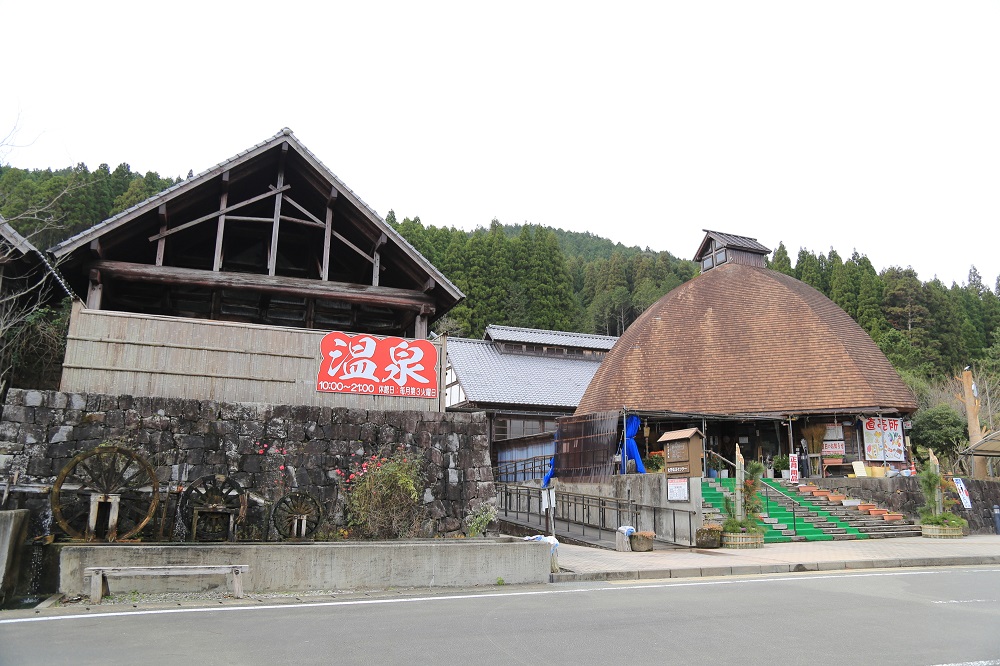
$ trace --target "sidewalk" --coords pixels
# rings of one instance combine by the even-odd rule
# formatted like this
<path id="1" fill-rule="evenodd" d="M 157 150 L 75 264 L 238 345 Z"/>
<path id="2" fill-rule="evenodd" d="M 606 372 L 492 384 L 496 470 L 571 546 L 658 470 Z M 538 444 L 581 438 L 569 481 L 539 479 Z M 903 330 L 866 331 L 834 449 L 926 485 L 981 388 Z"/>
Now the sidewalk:
<path id="1" fill-rule="evenodd" d="M 834 570 L 940 566 L 983 565 L 1000 565 L 1000 535 L 973 535 L 958 539 L 932 539 L 919 537 L 818 542 L 800 542 L 769 544 L 759 549 L 736 550 L 730 549 L 668 549 L 645 552 L 619 552 L 603 549 L 561 543 L 558 550 L 559 565 L 563 572 L 551 575 L 552 582 L 681 578 Z"/>

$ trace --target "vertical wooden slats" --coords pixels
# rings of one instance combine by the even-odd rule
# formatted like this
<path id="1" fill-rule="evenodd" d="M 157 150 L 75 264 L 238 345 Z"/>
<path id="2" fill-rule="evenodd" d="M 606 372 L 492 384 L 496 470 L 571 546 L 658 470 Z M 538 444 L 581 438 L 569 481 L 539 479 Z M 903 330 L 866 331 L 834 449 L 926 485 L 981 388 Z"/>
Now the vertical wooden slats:
<path id="1" fill-rule="evenodd" d="M 61 391 L 157 397 L 194 398 L 224 402 L 249 402 L 388 410 L 443 411 L 443 402 L 437 398 L 411 398 L 324 393 L 314 390 L 321 361 L 320 343 L 326 332 L 258 325 L 88 310 L 74 304 L 61 385 Z M 436 342 L 438 349 L 437 373 L 440 377 L 444 356 L 443 343 Z"/>

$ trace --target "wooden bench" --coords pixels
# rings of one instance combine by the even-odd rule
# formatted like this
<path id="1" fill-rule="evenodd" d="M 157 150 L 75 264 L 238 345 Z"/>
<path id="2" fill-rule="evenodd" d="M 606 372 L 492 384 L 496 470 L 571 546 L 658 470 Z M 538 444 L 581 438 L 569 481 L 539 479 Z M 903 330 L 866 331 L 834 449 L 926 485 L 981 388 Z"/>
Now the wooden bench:
<path id="1" fill-rule="evenodd" d="M 99 604 L 103 596 L 109 594 L 108 579 L 125 577 L 222 574 L 226 575 L 228 588 L 235 598 L 243 598 L 242 575 L 248 572 L 250 565 L 168 565 L 162 566 L 89 567 L 84 569 L 84 578 L 90 578 L 90 600 L 92 604 Z"/>

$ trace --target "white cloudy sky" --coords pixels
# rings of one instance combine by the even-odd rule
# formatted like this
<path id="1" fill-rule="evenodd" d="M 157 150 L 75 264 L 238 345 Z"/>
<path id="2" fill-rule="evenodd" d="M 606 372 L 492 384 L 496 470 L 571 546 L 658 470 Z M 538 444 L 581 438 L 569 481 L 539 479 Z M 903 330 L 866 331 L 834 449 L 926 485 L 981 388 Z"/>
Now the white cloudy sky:
<path id="1" fill-rule="evenodd" d="M 866 253 L 877 268 L 912 265 L 922 278 L 964 283 L 973 263 L 991 287 L 1000 273 L 1000 3 L 992 1 L 686 2 L 294 2 L 32 2 L 0 0 L 5 74 L 0 81 L 0 136 L 16 124 L 19 147 L 6 154 L 8 164 L 24 168 L 130 163 L 133 169 L 175 176 L 199 172 L 288 127 L 375 210 L 461 228 L 527 222 L 581 231 L 690 258 L 707 228 L 754 237 L 773 248 L 782 240 L 794 258 L 800 246 L 817 252 Z"/>

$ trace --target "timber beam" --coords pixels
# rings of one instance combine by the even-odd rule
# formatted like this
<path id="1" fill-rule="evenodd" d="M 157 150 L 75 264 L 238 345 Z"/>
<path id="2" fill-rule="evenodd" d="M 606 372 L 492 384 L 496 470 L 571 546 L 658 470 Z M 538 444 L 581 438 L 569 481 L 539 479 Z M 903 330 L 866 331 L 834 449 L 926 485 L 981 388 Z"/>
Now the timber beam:
<path id="1" fill-rule="evenodd" d="M 268 294 L 286 294 L 309 298 L 323 299 L 416 312 L 433 313 L 435 308 L 434 299 L 418 290 L 383 287 L 289 277 L 244 273 L 233 273 L 103 260 L 87 264 L 86 269 L 100 271 L 102 275 L 130 281 L 193 286 L 208 289 L 220 289 L 250 291 Z"/>

